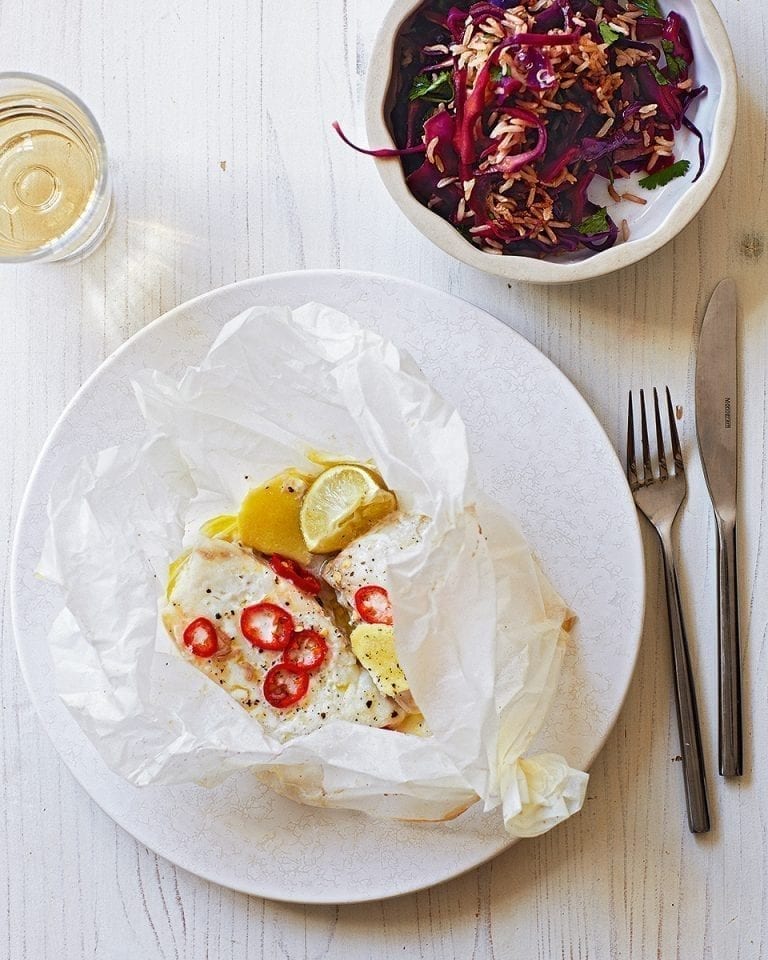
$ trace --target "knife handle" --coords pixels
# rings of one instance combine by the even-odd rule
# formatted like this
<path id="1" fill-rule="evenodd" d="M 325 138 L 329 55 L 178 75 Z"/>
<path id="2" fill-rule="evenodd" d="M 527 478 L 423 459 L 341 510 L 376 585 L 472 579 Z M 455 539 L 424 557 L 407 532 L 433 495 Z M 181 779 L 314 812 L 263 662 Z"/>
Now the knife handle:
<path id="1" fill-rule="evenodd" d="M 674 684 L 688 821 L 692 833 L 704 833 L 710 830 L 710 822 L 706 786 L 706 777 L 695 688 L 683 618 L 677 573 L 675 569 L 671 542 L 667 537 L 661 536 L 663 555 L 666 592 L 673 661 Z"/>
<path id="2" fill-rule="evenodd" d="M 740 776 L 743 771 L 743 751 L 740 650 L 737 593 L 737 569 L 736 522 L 718 520 L 718 526 L 718 671 L 719 699 L 719 771 L 721 776 L 728 777 Z"/>

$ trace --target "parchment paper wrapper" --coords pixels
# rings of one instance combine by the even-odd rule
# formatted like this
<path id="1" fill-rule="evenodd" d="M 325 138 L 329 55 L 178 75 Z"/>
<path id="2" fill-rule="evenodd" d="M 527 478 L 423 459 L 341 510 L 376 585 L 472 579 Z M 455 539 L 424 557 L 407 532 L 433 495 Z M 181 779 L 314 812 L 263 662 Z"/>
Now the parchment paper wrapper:
<path id="1" fill-rule="evenodd" d="M 538 835 L 582 807 L 587 777 L 554 753 L 521 759 L 540 727 L 556 686 L 566 635 L 562 629 L 567 607 L 544 578 L 514 522 L 478 493 L 470 467 L 465 428 L 457 412 L 432 389 L 412 360 L 389 342 L 328 307 L 311 303 L 299 309 L 253 308 L 228 322 L 199 368 L 190 368 L 178 384 L 156 370 L 144 373 L 134 386 L 147 426 L 146 441 L 107 450 L 58 482 L 50 496 L 50 527 L 39 571 L 62 585 L 65 605 L 50 635 L 58 693 L 109 766 L 136 785 L 193 781 L 210 785 L 246 768 L 280 791 L 302 802 L 361 810 L 376 816 L 427 819 L 450 818 L 481 797 L 486 809 L 500 806 L 507 831 L 518 836 Z M 389 570 L 398 655 L 432 735 L 428 739 L 338 721 L 280 746 L 232 698 L 178 655 L 158 619 L 169 566 L 205 519 L 235 511 L 247 490 L 289 466 L 312 467 L 305 457 L 313 449 L 361 460 L 372 459 L 403 508 L 432 518 L 421 545 L 401 554 Z"/>

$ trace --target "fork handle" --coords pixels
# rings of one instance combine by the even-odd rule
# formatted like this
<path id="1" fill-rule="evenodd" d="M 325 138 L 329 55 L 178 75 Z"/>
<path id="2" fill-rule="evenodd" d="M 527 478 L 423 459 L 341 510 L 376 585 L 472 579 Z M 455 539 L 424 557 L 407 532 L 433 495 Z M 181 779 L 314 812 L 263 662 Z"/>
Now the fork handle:
<path id="1" fill-rule="evenodd" d="M 671 544 L 662 537 L 664 569 L 669 622 L 672 650 L 676 704 L 689 828 L 694 833 L 709 832 L 710 823 L 706 787 L 706 778 L 694 681 L 691 668 L 688 646 L 683 621 L 678 580 L 673 558 Z"/>
<path id="2" fill-rule="evenodd" d="M 737 593 L 736 522 L 718 520 L 718 527 L 718 666 L 719 700 L 719 772 L 724 777 L 740 776 L 743 771 L 743 755 L 741 689 L 741 673 Z"/>

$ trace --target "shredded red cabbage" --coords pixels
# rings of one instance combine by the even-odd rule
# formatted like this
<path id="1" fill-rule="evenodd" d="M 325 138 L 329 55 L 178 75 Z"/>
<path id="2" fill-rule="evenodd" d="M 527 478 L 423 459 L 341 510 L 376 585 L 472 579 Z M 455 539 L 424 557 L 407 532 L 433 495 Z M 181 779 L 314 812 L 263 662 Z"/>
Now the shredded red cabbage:
<path id="1" fill-rule="evenodd" d="M 456 227 L 469 242 L 490 253 L 547 256 L 584 249 L 597 252 L 613 245 L 622 232 L 607 211 L 589 200 L 588 190 L 596 177 L 608 179 L 614 200 L 619 182 L 633 172 L 660 173 L 675 164 L 675 133 L 685 126 L 698 140 L 698 179 L 705 164 L 703 137 L 687 114 L 692 102 L 707 90 L 692 84 L 693 51 L 683 18 L 675 11 L 659 16 L 655 2 L 637 6 L 630 0 L 550 0 L 542 6 L 539 0 L 447 0 L 427 0 L 400 36 L 401 64 L 390 122 L 397 148 L 359 151 L 379 157 L 400 157 L 413 196 Z M 679 175 L 684 163 L 665 176 Z M 337 133 L 350 144 L 336 123 Z"/>

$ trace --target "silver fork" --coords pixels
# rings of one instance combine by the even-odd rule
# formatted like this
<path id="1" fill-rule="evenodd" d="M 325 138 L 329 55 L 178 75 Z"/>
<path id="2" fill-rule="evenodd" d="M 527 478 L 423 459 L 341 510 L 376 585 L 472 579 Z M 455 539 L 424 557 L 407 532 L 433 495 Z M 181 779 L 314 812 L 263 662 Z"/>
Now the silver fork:
<path id="1" fill-rule="evenodd" d="M 672 649 L 677 712 L 689 829 L 695 833 L 707 832 L 710 828 L 704 763 L 694 681 L 691 669 L 689 652 L 683 621 L 678 581 L 674 561 L 671 534 L 673 524 L 687 491 L 683 459 L 669 389 L 666 393 L 670 443 L 674 462 L 674 474 L 668 471 L 665 452 L 658 395 L 655 387 L 653 391 L 658 463 L 658 476 L 654 475 L 649 444 L 644 392 L 640 391 L 641 432 L 643 476 L 639 479 L 635 457 L 634 422 L 632 392 L 629 396 L 627 442 L 627 476 L 636 505 L 655 528 L 662 547 L 669 625 Z"/>

